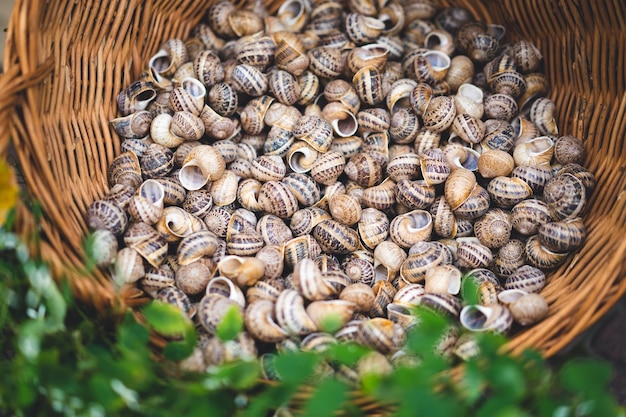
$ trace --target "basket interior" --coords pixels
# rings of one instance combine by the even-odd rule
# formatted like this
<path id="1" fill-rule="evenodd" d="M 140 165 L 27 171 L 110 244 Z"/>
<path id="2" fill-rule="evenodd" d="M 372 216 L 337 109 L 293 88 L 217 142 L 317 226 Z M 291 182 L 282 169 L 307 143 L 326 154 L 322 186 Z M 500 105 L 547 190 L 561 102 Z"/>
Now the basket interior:
<path id="1" fill-rule="evenodd" d="M 203 19 L 211 3 L 188 0 L 114 0 L 93 8 L 90 2 L 17 0 L 9 26 L 4 63 L 7 76 L 20 77 L 22 91 L 13 91 L 5 100 L 12 104 L 2 122 L 9 125 L 3 131 L 3 141 L 14 140 L 29 190 L 43 205 L 43 250 L 58 275 L 69 274 L 76 296 L 103 311 L 120 302 L 105 272 L 81 274 L 82 243 L 87 227 L 84 214 L 89 204 L 108 192 L 106 169 L 120 150 L 120 140 L 107 123 L 117 115 L 115 95 L 139 75 L 148 59 L 164 40 L 175 37 L 185 38 L 196 24 Z M 550 98 L 557 104 L 559 134 L 570 134 L 583 139 L 587 152 L 585 164 L 596 176 L 598 184 L 584 215 L 589 234 L 584 248 L 549 277 L 549 283 L 543 292 L 550 304 L 550 316 L 532 329 L 516 334 L 507 347 L 515 352 L 530 345 L 552 355 L 601 316 L 625 291 L 623 258 L 626 254 L 626 205 L 625 188 L 626 79 L 624 46 L 626 42 L 626 6 L 622 0 L 536 1 L 532 0 L 441 1 L 441 6 L 458 5 L 466 7 L 479 19 L 504 25 L 509 40 L 529 39 L 542 51 L 547 75 L 551 85 Z"/>

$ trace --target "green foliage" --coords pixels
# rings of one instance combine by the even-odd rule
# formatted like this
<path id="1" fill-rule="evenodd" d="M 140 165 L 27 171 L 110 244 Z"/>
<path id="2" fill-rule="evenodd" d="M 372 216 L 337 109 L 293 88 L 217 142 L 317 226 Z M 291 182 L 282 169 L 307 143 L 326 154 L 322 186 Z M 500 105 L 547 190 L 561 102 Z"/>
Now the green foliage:
<path id="1" fill-rule="evenodd" d="M 353 396 L 356 391 L 346 378 L 337 378 L 327 369 L 356 369 L 371 354 L 367 348 L 350 344 L 333 345 L 321 352 L 287 352 L 258 360 L 240 361 L 209 367 L 205 373 L 184 371 L 176 364 L 194 353 L 198 335 L 191 321 L 170 305 L 154 301 L 142 308 L 143 324 L 130 311 L 114 327 L 109 320 L 91 317 L 83 306 L 74 303 L 65 284 L 55 285 L 46 264 L 29 253 L 27 246 L 8 230 L 0 228 L 0 317 L 2 349 L 0 359 L 0 416 L 168 416 L 175 415 L 211 417 L 232 416 L 257 417 L 277 414 L 286 416 L 289 406 L 299 409 L 299 415 L 328 416 L 340 410 L 347 416 L 365 415 Z M 428 310 L 417 310 L 418 326 L 408 335 L 406 354 L 413 359 L 388 372 L 369 372 L 359 383 L 360 392 L 375 401 L 395 416 L 557 417 L 626 415 L 607 391 L 613 369 L 607 363 L 589 359 L 571 359 L 555 370 L 537 352 L 530 350 L 516 357 L 501 353 L 505 338 L 491 334 L 478 334 L 475 339 L 481 353 L 460 367 L 436 352 L 435 347 L 450 328 L 449 320 Z M 233 308 L 217 328 L 217 336 L 224 342 L 235 340 L 244 327 L 241 313 Z M 151 343 L 150 333 L 157 333 L 169 341 L 159 353 Z M 262 380 L 270 368 L 278 381 Z M 331 331 L 335 325 L 332 320 L 327 325 Z"/>

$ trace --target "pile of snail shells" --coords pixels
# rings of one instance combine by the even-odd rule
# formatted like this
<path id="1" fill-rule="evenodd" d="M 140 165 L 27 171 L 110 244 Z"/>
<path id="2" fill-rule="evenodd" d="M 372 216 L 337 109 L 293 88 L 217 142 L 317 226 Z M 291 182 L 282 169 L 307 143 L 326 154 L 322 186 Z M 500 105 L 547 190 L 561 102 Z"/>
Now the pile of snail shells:
<path id="1" fill-rule="evenodd" d="M 507 333 L 515 322 L 525 327 L 546 317 L 549 307 L 540 292 L 546 283 L 546 272 L 559 266 L 584 243 L 586 231 L 580 216 L 596 180 L 581 164 L 586 154 L 580 138 L 559 136 L 540 53 L 530 41 L 503 42 L 504 28 L 474 20 L 467 10 L 458 7 L 439 10 L 433 1 L 382 1 L 352 0 L 347 2 L 287 0 L 272 17 L 260 9 L 237 8 L 228 1 L 216 1 L 188 40 L 168 39 L 151 58 L 144 73 L 116 97 L 121 115 L 110 122 L 124 142 L 108 173 L 110 192 L 87 208 L 88 225 L 95 230 L 95 254 L 100 266 L 110 267 L 116 285 L 136 285 L 156 299 L 175 304 L 195 321 L 201 333 L 198 349 L 186 365 L 200 367 L 279 349 L 319 350 L 345 340 L 374 348 L 383 360 L 398 363 L 409 359 L 402 349 L 407 329 L 416 324 L 409 307 L 421 304 L 458 319 L 463 329 Z M 246 328 L 236 341 L 222 343 L 214 335 L 218 324 L 230 307 L 240 310 Z M 437 348 L 445 355 L 472 356 L 473 345 L 453 328 Z M 328 321 L 337 320 L 342 329 L 328 334 Z M 342 375 L 357 375 L 357 369 L 340 369 Z"/>

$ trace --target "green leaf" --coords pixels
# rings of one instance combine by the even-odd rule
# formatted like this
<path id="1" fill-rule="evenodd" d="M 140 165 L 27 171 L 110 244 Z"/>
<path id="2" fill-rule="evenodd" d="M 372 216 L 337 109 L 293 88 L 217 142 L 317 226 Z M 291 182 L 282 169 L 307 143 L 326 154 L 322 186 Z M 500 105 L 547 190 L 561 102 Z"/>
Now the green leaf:
<path id="1" fill-rule="evenodd" d="M 329 314 L 324 316 L 320 324 L 320 331 L 328 333 L 333 334 L 340 330 L 343 326 L 343 322 L 341 318 L 338 314 Z"/>
<path id="2" fill-rule="evenodd" d="M 471 405 L 475 404 L 480 398 L 484 389 L 484 378 L 475 360 L 470 360 L 465 364 L 463 378 L 461 382 L 461 394 L 464 399 L 466 399 L 467 403 Z"/>
<path id="3" fill-rule="evenodd" d="M 494 393 L 506 399 L 512 403 L 518 403 L 527 394 L 526 381 L 524 370 L 522 365 L 515 357 L 501 356 L 496 356 L 488 360 L 490 368 L 487 371 L 486 376 Z"/>
<path id="4" fill-rule="evenodd" d="M 236 361 L 238 362 L 227 363 L 219 366 L 213 370 L 211 375 L 219 385 L 225 386 L 239 390 L 243 390 L 251 388 L 257 384 L 260 376 L 260 369 L 258 361 Z M 204 381 L 209 386 L 216 386 L 209 381 Z"/>
<path id="5" fill-rule="evenodd" d="M 196 345 L 197 339 L 196 329 L 192 326 L 189 326 L 184 332 L 182 340 L 169 342 L 165 347 L 163 353 L 168 360 L 179 361 L 186 358 L 192 354 Z"/>
<path id="6" fill-rule="evenodd" d="M 480 304 L 479 293 L 478 289 L 479 287 L 478 283 L 469 274 L 462 277 L 461 288 L 461 296 L 463 300 L 466 305 L 475 305 Z"/>
<path id="7" fill-rule="evenodd" d="M 23 356 L 31 361 L 35 361 L 38 357 L 40 353 L 42 339 L 46 331 L 46 325 L 42 318 L 27 321 L 18 329 L 18 347 Z"/>
<path id="8" fill-rule="evenodd" d="M 324 417 L 329 416 L 338 411 L 341 410 L 341 405 L 346 401 L 347 395 L 347 386 L 343 383 L 334 379 L 326 379 L 319 384 L 311 397 L 307 402 L 304 409 L 305 413 L 308 417 Z"/>
<path id="9" fill-rule="evenodd" d="M 143 313 L 149 325 L 157 332 L 165 336 L 177 336 L 185 333 L 186 329 L 193 325 L 187 316 L 185 316 L 181 310 L 170 304 L 158 301 L 153 301 L 145 306 L 143 309 Z"/>
<path id="10" fill-rule="evenodd" d="M 244 322 L 243 317 L 240 310 L 238 306 L 232 304 L 226 312 L 223 319 L 219 324 L 216 329 L 216 333 L 219 339 L 223 341 L 227 341 L 235 339 L 243 329 Z"/>
<path id="11" fill-rule="evenodd" d="M 558 373 L 559 380 L 563 387 L 575 393 L 579 393 L 587 395 L 597 395 L 606 391 L 612 375 L 612 369 L 609 363 L 599 360 L 586 358 L 584 359 L 571 360 L 564 364 Z"/>
<path id="12" fill-rule="evenodd" d="M 352 343 L 344 343 L 340 344 L 331 345 L 324 353 L 325 357 L 330 361 L 349 366 L 355 366 L 360 359 L 371 351 L 371 349 Z"/>
<path id="13" fill-rule="evenodd" d="M 286 383 L 300 384 L 310 377 L 313 373 L 316 367 L 320 362 L 321 358 L 319 354 L 315 354 L 310 352 L 288 352 L 275 357 L 274 364 L 276 371 L 280 376 L 282 381 Z"/>

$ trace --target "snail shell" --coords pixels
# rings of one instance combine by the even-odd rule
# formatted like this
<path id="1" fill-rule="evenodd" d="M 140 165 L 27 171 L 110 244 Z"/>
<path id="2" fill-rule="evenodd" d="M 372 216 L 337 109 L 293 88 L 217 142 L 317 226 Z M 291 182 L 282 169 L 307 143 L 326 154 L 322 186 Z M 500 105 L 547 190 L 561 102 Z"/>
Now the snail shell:
<path id="1" fill-rule="evenodd" d="M 227 209 L 222 207 L 214 206 L 204 218 L 204 221 L 208 229 L 209 230 L 214 233 L 218 236 L 222 238 L 226 238 L 227 234 L 230 230 L 229 229 L 231 217 L 231 213 Z"/>
<path id="2" fill-rule="evenodd" d="M 491 199 L 498 207 L 505 208 L 510 208 L 514 206 L 532 195 L 533 192 L 531 187 L 524 181 L 518 178 L 500 176 L 492 179 L 487 186 L 487 190 Z"/>
<path id="3" fill-rule="evenodd" d="M 284 178 L 286 171 L 286 167 L 281 157 L 274 155 L 262 155 L 252 161 L 250 169 L 250 173 L 256 180 L 264 182 L 271 181 L 278 181 Z"/>
<path id="4" fill-rule="evenodd" d="M 443 183 L 448 179 L 451 171 L 451 167 L 444 152 L 440 148 L 425 149 L 419 154 L 420 160 L 420 166 L 423 179 L 429 185 L 435 185 Z"/>
<path id="5" fill-rule="evenodd" d="M 117 236 L 121 235 L 125 231 L 128 224 L 128 219 L 124 210 L 114 203 L 106 200 L 98 200 L 89 205 L 87 213 L 88 224 L 90 228 L 97 230 L 107 230 Z"/>
<path id="6" fill-rule="evenodd" d="M 255 257 L 263 262 L 265 266 L 263 279 L 267 280 L 272 280 L 277 279 L 282 275 L 284 267 L 284 245 L 277 246 L 265 243 L 267 244 L 262 249 L 258 251 Z"/>
<path id="7" fill-rule="evenodd" d="M 215 272 L 215 264 L 207 258 L 204 258 L 178 267 L 175 273 L 175 279 L 176 287 L 180 288 L 184 293 L 190 296 L 197 295 L 207 291 L 207 286 Z M 243 301 L 243 294 L 240 294 L 241 299 L 237 300 L 235 295 L 232 301 L 238 301 L 237 304 L 242 305 Z"/>
<path id="8" fill-rule="evenodd" d="M 528 184 L 536 194 L 541 192 L 546 184 L 553 176 L 552 170 L 548 164 L 544 164 L 540 165 L 524 165 L 516 166 L 511 173 L 511 177 L 518 178 L 522 180 Z"/>
<path id="9" fill-rule="evenodd" d="M 474 75 L 474 65 L 471 59 L 464 55 L 458 55 L 451 58 L 450 67 L 446 75 L 445 80 L 448 84 L 452 92 L 458 91 L 461 85 L 465 84 L 470 85 Z M 480 101 L 482 104 L 482 93 Z"/>
<path id="10" fill-rule="evenodd" d="M 140 286 L 154 298 L 156 298 L 157 293 L 160 289 L 176 285 L 175 284 L 175 274 L 171 267 L 167 264 L 163 264 L 157 268 L 152 267 L 146 268 L 144 277 L 139 280 Z"/>
<path id="11" fill-rule="evenodd" d="M 529 263 L 538 268 L 545 270 L 553 269 L 564 263 L 570 253 L 562 253 L 551 251 L 542 244 L 538 235 L 533 235 L 526 242 L 526 255 Z"/>
<path id="12" fill-rule="evenodd" d="M 411 94 L 418 84 L 416 81 L 408 78 L 401 78 L 392 84 L 386 99 L 386 105 L 392 115 L 398 110 L 404 108 L 411 108 L 410 97 Z"/>
<path id="13" fill-rule="evenodd" d="M 201 112 L 205 104 L 206 88 L 202 82 L 195 78 L 191 77 L 183 79 L 180 87 L 177 87 L 172 90 L 169 99 L 169 107 L 175 112 L 182 111 L 186 111 L 198 116 Z"/>
<path id="14" fill-rule="evenodd" d="M 386 307 L 387 317 L 395 323 L 400 325 L 403 329 L 408 330 L 417 324 L 417 318 L 410 307 L 405 305 L 393 303 L 389 303 Z"/>
<path id="15" fill-rule="evenodd" d="M 438 236 L 445 238 L 454 238 L 457 233 L 457 221 L 451 208 L 444 196 L 437 196 L 429 209 L 433 220 L 433 229 Z"/>
<path id="16" fill-rule="evenodd" d="M 268 300 L 259 300 L 248 305 L 244 314 L 244 323 L 249 332 L 254 338 L 263 342 L 273 343 L 282 341 L 289 335 L 282 327 L 277 324 L 274 312 L 274 303 Z"/>
<path id="17" fill-rule="evenodd" d="M 352 78 L 352 82 L 362 102 L 371 106 L 374 106 L 384 102 L 390 88 L 389 81 L 384 78 L 382 72 L 371 66 L 367 66 L 360 69 Z"/>
<path id="18" fill-rule="evenodd" d="M 234 67 L 231 76 L 231 83 L 236 90 L 252 97 L 260 97 L 268 91 L 269 85 L 267 75 L 256 67 L 246 64 L 239 64 Z"/>
<path id="19" fill-rule="evenodd" d="M 416 283 L 422 281 L 427 271 L 443 263 L 443 252 L 434 244 L 430 242 L 417 242 L 414 247 L 418 252 L 410 254 L 402 263 L 400 269 L 400 275 L 403 280 L 410 283 Z"/>
<path id="20" fill-rule="evenodd" d="M 453 295 L 445 293 L 425 293 L 420 299 L 420 305 L 432 310 L 443 314 L 450 317 L 458 317 L 461 310 L 461 303 L 460 299 Z"/>
<path id="21" fill-rule="evenodd" d="M 412 152 L 407 153 L 402 153 L 390 159 L 386 169 L 387 171 L 387 176 L 394 181 L 407 180 L 414 180 L 418 178 L 421 172 L 420 167 L 420 163 L 421 161 L 420 156 Z"/>
<path id="22" fill-rule="evenodd" d="M 287 218 L 292 216 L 298 208 L 298 201 L 286 185 L 281 182 L 275 181 L 267 181 L 261 188 L 258 200 L 263 210 L 264 210 L 281 218 Z"/>
<path id="23" fill-rule="evenodd" d="M 472 269 L 477 268 L 487 268 L 493 263 L 493 255 L 490 249 L 486 246 L 482 244 L 478 238 L 464 237 L 457 239 L 458 244 L 456 253 L 459 265 L 462 268 Z"/>
<path id="24" fill-rule="evenodd" d="M 351 279 L 353 283 L 361 283 L 370 287 L 373 282 L 374 276 L 374 269 L 373 260 L 366 259 L 354 254 L 351 256 L 347 257 L 342 265 L 344 273 Z"/>
<path id="25" fill-rule="evenodd" d="M 276 302 L 275 311 L 278 324 L 290 334 L 297 335 L 303 335 L 311 333 L 318 329 L 315 324 L 307 313 L 304 307 L 304 301 L 301 295 L 294 290 L 284 290 L 279 296 Z"/>
<path id="26" fill-rule="evenodd" d="M 420 304 L 421 297 L 425 294 L 425 290 L 423 284 L 412 283 L 404 286 L 396 292 L 396 294 L 393 299 L 393 303 L 397 304 L 406 305 L 416 306 Z"/>
<path id="27" fill-rule="evenodd" d="M 549 98 L 542 97 L 534 101 L 530 109 L 530 119 L 537 127 L 540 133 L 547 135 L 558 136 L 558 129 L 556 119 L 556 106 Z"/>
<path id="28" fill-rule="evenodd" d="M 476 236 L 482 244 L 492 249 L 499 248 L 503 246 L 509 241 L 511 233 L 512 227 L 510 219 L 510 214 L 500 209 L 492 209 L 474 223 L 474 231 Z"/>
<path id="29" fill-rule="evenodd" d="M 396 184 L 389 177 L 380 184 L 376 186 L 367 188 L 363 190 L 360 200 L 360 204 L 366 207 L 375 208 L 381 210 L 385 210 L 391 208 L 396 202 Z"/>
<path id="30" fill-rule="evenodd" d="M 261 133 L 265 126 L 265 122 L 264 121 L 266 113 L 275 99 L 267 95 L 263 95 L 252 99 L 245 105 L 240 114 L 241 127 L 246 132 L 253 135 Z"/>
<path id="31" fill-rule="evenodd" d="M 324 209 L 316 207 L 309 207 L 298 210 L 292 215 L 290 223 L 290 228 L 295 236 L 301 236 L 310 233 L 317 224 L 322 221 L 331 218 L 330 214 Z"/>
<path id="32" fill-rule="evenodd" d="M 547 317 L 549 310 L 548 304 L 544 297 L 538 294 L 533 293 L 522 295 L 514 301 L 508 305 L 514 320 L 524 327 L 538 322 Z"/>
<path id="33" fill-rule="evenodd" d="M 328 151 L 316 159 L 311 167 L 310 176 L 318 183 L 325 185 L 330 185 L 336 182 L 339 177 L 344 170 L 346 161 L 343 155 L 335 151 Z"/>
<path id="34" fill-rule="evenodd" d="M 401 247 L 390 240 L 387 240 L 380 243 L 374 250 L 375 281 L 382 280 L 391 280 L 395 278 L 407 257 L 407 254 Z"/>
<path id="35" fill-rule="evenodd" d="M 317 241 L 322 249 L 327 253 L 336 254 L 344 254 L 354 252 L 359 247 L 359 237 L 357 231 L 334 220 L 328 219 L 320 222 L 313 228 L 312 235 Z"/>
<path id="36" fill-rule="evenodd" d="M 329 211 L 332 217 L 339 222 L 345 225 L 351 226 L 358 222 L 361 218 L 362 208 L 358 201 L 353 197 L 347 194 L 336 194 L 329 201 Z"/>
<path id="37" fill-rule="evenodd" d="M 558 169 L 557 175 L 562 175 L 567 173 L 573 175 L 581 181 L 587 192 L 587 197 L 596 186 L 596 180 L 594 175 L 587 169 L 578 164 L 570 163 L 565 165 L 564 165 Z"/>
<path id="38" fill-rule="evenodd" d="M 311 177 L 304 174 L 296 173 L 291 173 L 285 177 L 282 181 L 289 189 L 297 200 L 304 206 L 311 206 L 320 200 L 321 194 L 319 187 Z"/>
<path id="39" fill-rule="evenodd" d="M 138 158 L 142 157 L 148 148 L 150 143 L 154 142 L 149 138 L 144 139 L 125 139 L 121 142 L 120 148 L 122 152 L 131 152 L 135 154 Z"/>
<path id="40" fill-rule="evenodd" d="M 519 144 L 514 149 L 513 155 L 516 165 L 536 165 L 549 164 L 552 159 L 554 148 L 554 141 L 548 136 L 541 136 Z"/>
<path id="41" fill-rule="evenodd" d="M 329 323 L 330 319 L 334 325 L 337 320 L 337 325 L 343 326 L 348 323 L 357 309 L 357 305 L 351 301 L 342 299 L 336 300 L 320 300 L 311 302 L 306 308 L 306 312 L 315 324 L 318 329 L 322 329 Z"/>
<path id="42" fill-rule="evenodd" d="M 345 80 L 337 79 L 329 82 L 324 88 L 324 96 L 329 102 L 329 104 L 335 102 L 343 105 L 344 109 L 352 113 L 356 113 L 359 111 L 360 103 L 358 95 L 354 86 Z"/>
<path id="43" fill-rule="evenodd" d="M 345 166 L 344 171 L 349 179 L 364 187 L 371 187 L 379 184 L 382 180 L 383 168 L 379 162 L 372 156 L 363 152 L 359 152 L 359 153 L 350 158 L 350 159 Z"/>
<path id="44" fill-rule="evenodd" d="M 277 70 L 272 72 L 269 78 L 269 90 L 277 100 L 286 105 L 294 105 L 300 98 L 301 91 L 298 82 L 294 76 L 288 72 L 283 70 Z"/>
<path id="45" fill-rule="evenodd" d="M 582 219 L 578 218 L 570 218 L 556 222 L 549 222 L 544 224 L 539 227 L 539 238 L 542 244 L 551 251 L 558 252 L 568 252 L 578 249 L 583 243 L 586 237 L 586 229 Z"/>
<path id="46" fill-rule="evenodd" d="M 324 119 L 330 123 L 335 133 L 340 137 L 348 137 L 352 136 L 357 132 L 358 126 L 358 122 L 355 115 L 352 110 L 345 105 L 339 102 L 332 102 L 323 107 L 321 115 Z"/>
<path id="47" fill-rule="evenodd" d="M 410 105 L 413 109 L 417 115 L 422 116 L 424 115 L 434 95 L 432 87 L 426 83 L 418 83 L 411 92 L 409 96 Z"/>
<path id="48" fill-rule="evenodd" d="M 491 95 L 490 95 L 484 99 L 485 115 L 488 119 L 495 119 L 507 121 L 511 120 L 516 115 L 518 111 L 517 103 L 513 97 L 507 94 L 496 93 Z"/>
<path id="49" fill-rule="evenodd" d="M 367 132 L 382 132 L 388 130 L 390 125 L 390 116 L 388 111 L 379 107 L 374 107 L 359 111 L 356 115 L 360 134 L 364 134 Z"/>
<path id="50" fill-rule="evenodd" d="M 226 206 L 236 201 L 239 178 L 236 174 L 229 170 L 225 170 L 221 176 L 211 183 L 209 189 L 213 198 L 213 201 L 216 206 Z"/>
<path id="51" fill-rule="evenodd" d="M 271 36 L 257 36 L 252 36 L 241 38 L 235 45 L 235 51 L 237 62 L 250 65 L 257 67 L 262 71 L 265 71 L 274 61 L 276 45 Z"/>
<path id="52" fill-rule="evenodd" d="M 451 172 L 445 183 L 444 193 L 446 200 L 452 209 L 453 210 L 457 209 L 470 195 L 476 184 L 476 177 L 470 170 L 459 168 Z"/>
<path id="53" fill-rule="evenodd" d="M 268 214 L 261 217 L 258 221 L 256 228 L 257 233 L 261 235 L 266 245 L 280 245 L 292 239 L 293 235 L 291 230 L 282 219 L 270 214 Z"/>
<path id="54" fill-rule="evenodd" d="M 346 16 L 345 25 L 346 32 L 351 40 L 358 46 L 373 43 L 375 42 L 385 29 L 385 23 L 380 20 L 370 16 L 366 16 L 359 13 L 350 13 Z"/>
<path id="55" fill-rule="evenodd" d="M 522 290 L 531 293 L 538 293 L 543 289 L 546 283 L 546 278 L 544 272 L 539 269 L 529 265 L 523 265 L 507 278 L 504 287 L 507 290 Z"/>
<path id="56" fill-rule="evenodd" d="M 164 207 L 161 219 L 157 222 L 156 227 L 157 231 L 169 242 L 175 242 L 192 233 L 206 228 L 206 225 L 198 218 L 192 215 L 181 208 L 176 206 Z"/>
<path id="57" fill-rule="evenodd" d="M 169 304 L 174 306 L 177 308 L 187 316 L 190 317 L 195 315 L 196 311 L 195 307 L 193 307 L 189 298 L 183 291 L 178 288 L 174 286 L 168 286 L 157 291 L 155 299 Z"/>
<path id="58" fill-rule="evenodd" d="M 478 161 L 480 154 L 472 148 L 463 144 L 457 143 L 449 143 L 442 148 L 451 170 L 454 170 L 460 168 L 464 168 L 473 172 L 478 170 Z"/>
<path id="59" fill-rule="evenodd" d="M 396 201 L 411 209 L 428 209 L 434 201 L 436 195 L 434 186 L 428 184 L 423 180 L 416 180 L 412 181 L 408 180 L 401 180 L 396 185 Z"/>
<path id="60" fill-rule="evenodd" d="M 146 178 L 155 178 L 167 175 L 174 167 L 173 151 L 166 147 L 152 142 L 141 159 L 140 163 L 142 175 Z"/>
<path id="61" fill-rule="evenodd" d="M 464 141 L 473 144 L 479 143 L 483 138 L 485 130 L 484 123 L 478 118 L 466 113 L 457 114 L 452 123 L 451 131 Z"/>
<path id="62" fill-rule="evenodd" d="M 312 103 L 318 95 L 319 90 L 320 86 L 320 80 L 313 72 L 309 71 L 304 71 L 298 78 L 298 83 L 300 90 L 300 96 L 297 104 L 303 105 L 307 105 Z"/>
<path id="63" fill-rule="evenodd" d="M 297 141 L 289 146 L 286 157 L 290 168 L 296 173 L 302 174 L 310 171 L 317 160 L 319 153 L 305 142 L 303 141 Z"/>
<path id="64" fill-rule="evenodd" d="M 157 98 L 157 87 L 153 82 L 140 81 L 136 81 L 127 88 L 121 91 L 116 98 L 117 105 L 122 117 L 147 109 L 150 104 Z"/>
<path id="65" fill-rule="evenodd" d="M 525 200 L 515 205 L 511 210 L 511 223 L 514 229 L 519 233 L 525 235 L 533 235 L 537 233 L 541 225 L 552 221 L 552 217 L 546 203 L 540 200 L 533 198 Z"/>
<path id="66" fill-rule="evenodd" d="M 525 246 L 522 241 L 515 239 L 508 242 L 500 248 L 494 259 L 494 264 L 493 269 L 496 274 L 501 277 L 507 277 L 513 274 L 519 267 L 523 266 L 526 261 L 525 252 Z"/>
<path id="67" fill-rule="evenodd" d="M 450 66 L 451 60 L 448 52 L 436 50 L 430 50 L 416 56 L 413 62 L 417 81 L 432 85 L 441 82 L 445 77 Z M 426 37 L 431 36 L 432 32 Z"/>
<path id="68" fill-rule="evenodd" d="M 163 188 L 164 192 L 164 197 L 163 199 L 164 205 L 181 205 L 184 201 L 186 197 L 186 191 L 179 182 L 177 178 L 173 177 L 161 177 L 161 178 L 154 179 L 161 184 Z"/>
<path id="69" fill-rule="evenodd" d="M 300 75 L 308 68 L 310 61 L 309 56 L 305 53 L 305 49 L 303 44 L 296 34 L 286 31 L 281 31 L 276 33 L 272 34 L 276 43 L 275 56 L 275 61 L 278 68 L 287 71 L 296 76 Z"/>
<path id="70" fill-rule="evenodd" d="M 557 161 L 563 165 L 571 163 L 577 164 L 581 164 L 586 156 L 586 152 L 583 143 L 580 139 L 570 135 L 562 136 L 557 139 L 554 146 L 554 155 Z"/>
<path id="71" fill-rule="evenodd" d="M 372 250 L 376 248 L 381 242 L 385 241 L 389 233 L 389 220 L 383 212 L 374 208 L 365 208 L 362 212 L 358 226 L 359 235 L 364 246 Z"/>
<path id="72" fill-rule="evenodd" d="M 211 87 L 208 96 L 208 105 L 216 111 L 219 115 L 226 117 L 232 116 L 235 112 L 238 106 L 238 97 L 234 89 L 231 84 L 220 82 Z"/>
<path id="73" fill-rule="evenodd" d="M 200 118 L 203 122 L 206 135 L 217 140 L 227 139 L 232 136 L 237 128 L 237 126 L 234 120 L 230 118 L 222 116 L 206 104 L 200 114 Z"/>
<path id="74" fill-rule="evenodd" d="M 358 343 L 376 350 L 382 353 L 388 353 L 399 350 L 404 342 L 404 332 L 400 326 L 392 321 L 381 317 L 377 317 L 364 321 L 361 325 L 356 340 Z"/>
<path id="75" fill-rule="evenodd" d="M 474 305 L 470 305 L 466 306 L 461 310 L 460 319 L 462 326 L 471 331 L 493 331 L 497 333 L 505 333 L 509 331 L 513 322 L 513 318 L 511 313 L 508 308 L 499 304 L 495 304 L 490 306 Z"/>
<path id="76" fill-rule="evenodd" d="M 436 96 L 431 99 L 423 115 L 423 119 L 424 127 L 434 132 L 442 132 L 450 127 L 452 124 L 456 115 L 456 108 L 454 104 L 454 99 L 450 96 Z"/>
<path id="77" fill-rule="evenodd" d="M 493 75 L 488 81 L 493 92 L 509 95 L 518 100 L 522 95 L 523 96 L 526 90 L 526 81 L 524 76 L 520 73 L 514 70 L 505 70 Z"/>
<path id="78" fill-rule="evenodd" d="M 474 62 L 481 63 L 485 63 L 493 59 L 497 54 L 499 47 L 499 41 L 497 37 L 490 33 L 486 32 L 482 32 L 473 37 L 467 47 L 467 56 L 471 58 Z"/>
<path id="79" fill-rule="evenodd" d="M 556 219 L 564 219 L 572 217 L 577 217 L 582 211 L 586 203 L 586 192 L 583 183 L 576 177 L 569 173 L 564 173 L 553 178 L 544 186 L 544 199 L 552 216 Z"/>
<path id="80" fill-rule="evenodd" d="M 219 245 L 217 236 L 213 233 L 207 230 L 202 230 L 193 232 L 182 238 L 178 246 L 177 253 L 177 263 L 180 265 L 186 265 L 192 263 L 205 256 L 211 257 L 217 250 Z"/>
<path id="81" fill-rule="evenodd" d="M 515 141 L 515 137 L 516 135 L 512 125 L 508 121 L 493 119 L 489 119 L 484 122 L 485 128 L 485 134 L 481 143 L 482 148 L 498 150 L 508 152 L 513 148 Z"/>
<path id="82" fill-rule="evenodd" d="M 162 185 L 155 180 L 149 179 L 142 183 L 134 197 L 129 202 L 127 207 L 128 213 L 135 221 L 150 224 L 155 224 L 162 215 L 164 202 L 164 189 Z"/>
<path id="83" fill-rule="evenodd" d="M 226 249 L 229 254 L 243 256 L 253 256 L 264 246 L 264 242 L 262 236 L 255 232 L 249 232 L 245 232 L 237 233 L 228 238 L 226 245 Z"/>
<path id="84" fill-rule="evenodd" d="M 495 150 L 489 149 L 481 154 L 478 159 L 478 172 L 485 178 L 492 178 L 500 176 L 508 176 L 513 171 L 515 164 L 513 157 L 507 152 L 500 150 Z"/>
<path id="85" fill-rule="evenodd" d="M 390 224 L 389 235 L 393 242 L 406 249 L 412 247 L 415 243 L 429 240 L 432 232 L 432 218 L 429 212 L 424 210 L 415 210 L 403 215 L 395 217 Z"/>
<path id="86" fill-rule="evenodd" d="M 309 50 L 306 54 L 309 59 L 309 64 L 308 69 L 318 77 L 327 79 L 336 78 L 343 72 L 346 66 L 346 61 L 340 50 L 338 49 L 325 46 L 319 46 Z"/>
<path id="87" fill-rule="evenodd" d="M 517 67 L 522 73 L 528 73 L 537 71 L 540 66 L 542 58 L 541 52 L 538 49 L 531 41 L 525 40 L 520 40 L 513 43 L 512 47 L 508 50 L 511 56 L 514 60 Z"/>
<path id="88" fill-rule="evenodd" d="M 454 102 L 457 114 L 468 114 L 478 119 L 482 119 L 484 112 L 484 94 L 482 89 L 472 84 L 464 83 L 459 86 L 457 93 L 454 97 Z"/>
<path id="89" fill-rule="evenodd" d="M 235 301 L 218 294 L 210 294 L 204 296 L 201 300 L 198 306 L 198 318 L 200 323 L 209 334 L 215 334 L 217 327 L 222 321 L 229 310 L 234 309 L 239 312 L 242 317 L 243 315 L 243 308 Z"/>
<path id="90" fill-rule="evenodd" d="M 457 268 L 451 265 L 439 265 L 426 271 L 424 289 L 426 293 L 439 293 L 458 294 L 461 286 L 461 271 Z"/>
<path id="91" fill-rule="evenodd" d="M 333 139 L 333 129 L 330 123 L 324 119 L 318 116 L 304 115 L 297 121 L 293 129 L 293 134 L 296 139 L 303 140 L 318 152 L 327 152 Z"/>
<path id="92" fill-rule="evenodd" d="M 188 154 L 179 173 L 179 179 L 182 186 L 188 190 L 196 190 L 202 188 L 207 182 L 216 180 L 224 174 L 226 164 L 223 157 L 216 148 L 208 145 L 199 145 L 192 149 Z"/>
<path id="93" fill-rule="evenodd" d="M 130 226 L 124 235 L 124 244 L 134 249 L 151 265 L 156 268 L 166 259 L 168 249 L 166 240 L 156 232 L 152 226 L 142 222 L 138 222 Z"/>
<path id="94" fill-rule="evenodd" d="M 123 116 L 111 120 L 110 123 L 114 129 L 121 137 L 126 138 L 138 139 L 143 138 L 150 132 L 150 128 L 153 118 L 152 113 L 146 110 L 142 110 Z"/>
<path id="95" fill-rule="evenodd" d="M 391 137 L 394 142 L 400 144 L 407 144 L 414 141 L 420 128 L 419 120 L 416 113 L 410 108 L 399 108 L 392 114 L 389 131 Z"/>

